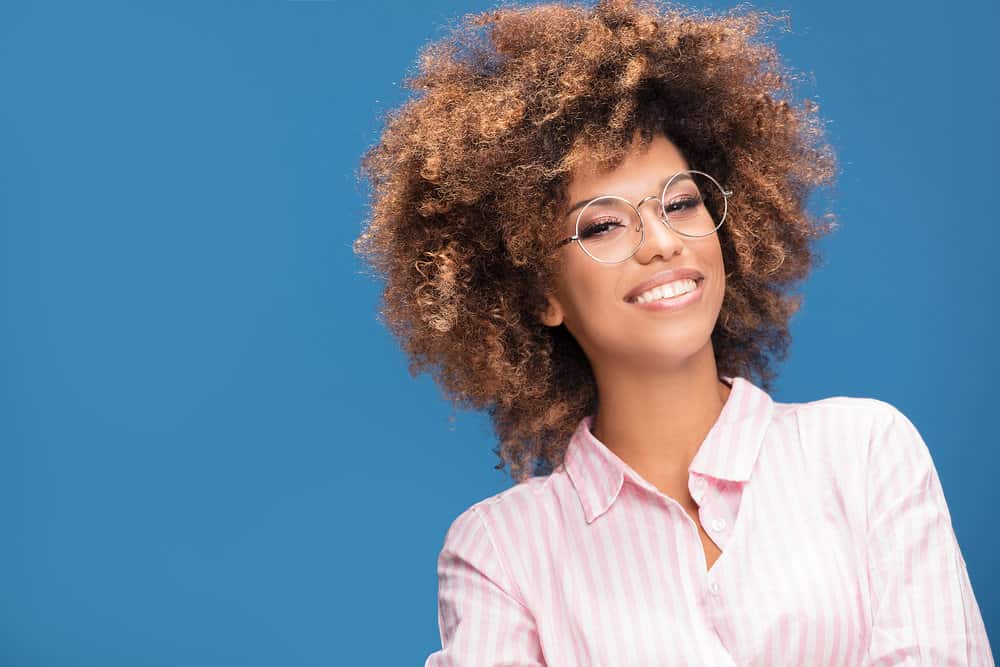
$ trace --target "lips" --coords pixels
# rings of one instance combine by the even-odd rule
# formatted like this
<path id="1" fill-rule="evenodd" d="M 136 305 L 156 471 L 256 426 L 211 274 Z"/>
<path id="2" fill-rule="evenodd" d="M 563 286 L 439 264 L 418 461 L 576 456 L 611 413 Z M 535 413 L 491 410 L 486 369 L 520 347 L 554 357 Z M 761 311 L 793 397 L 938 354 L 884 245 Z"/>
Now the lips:
<path id="1" fill-rule="evenodd" d="M 642 293 L 660 285 L 666 284 L 677 280 L 686 278 L 693 279 L 700 284 L 703 276 L 698 270 L 691 268 L 679 268 L 658 272 L 645 281 L 637 285 L 625 295 L 624 300 L 628 302 L 632 302 Z"/>

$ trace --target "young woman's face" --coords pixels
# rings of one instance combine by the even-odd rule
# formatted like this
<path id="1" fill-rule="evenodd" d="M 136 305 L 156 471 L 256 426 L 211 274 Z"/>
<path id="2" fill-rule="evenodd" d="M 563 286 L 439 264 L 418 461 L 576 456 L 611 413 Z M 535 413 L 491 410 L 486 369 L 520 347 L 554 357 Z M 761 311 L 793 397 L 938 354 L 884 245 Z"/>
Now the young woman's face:
<path id="1" fill-rule="evenodd" d="M 575 241 L 559 248 L 564 263 L 542 321 L 551 327 L 563 323 L 581 346 L 595 370 L 609 365 L 647 370 L 676 368 L 711 344 L 711 335 L 719 314 L 725 291 L 725 271 L 718 232 L 695 238 L 680 235 L 663 225 L 658 199 L 667 180 L 676 173 L 691 168 L 675 145 L 662 135 L 657 135 L 642 153 L 633 149 L 618 167 L 606 173 L 577 172 L 567 187 L 570 206 L 605 194 L 617 195 L 635 204 L 649 195 L 657 196 L 640 205 L 645 239 L 633 256 L 618 264 L 602 264 L 589 257 Z M 647 308 L 626 299 L 634 289 L 661 272 L 673 269 L 692 269 L 702 274 L 695 293 L 681 299 L 696 297 L 686 304 L 670 310 Z M 559 239 L 575 235 L 578 207 L 561 221 Z"/>

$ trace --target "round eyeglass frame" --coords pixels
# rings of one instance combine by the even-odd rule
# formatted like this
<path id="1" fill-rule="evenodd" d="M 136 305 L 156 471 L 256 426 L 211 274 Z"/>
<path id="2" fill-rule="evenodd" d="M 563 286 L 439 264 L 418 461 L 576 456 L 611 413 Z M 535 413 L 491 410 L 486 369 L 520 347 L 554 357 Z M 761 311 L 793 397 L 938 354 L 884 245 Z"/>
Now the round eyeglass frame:
<path id="1" fill-rule="evenodd" d="M 668 180 L 659 196 L 651 195 L 645 197 L 635 204 L 622 197 L 615 195 L 604 195 L 593 198 L 582 208 L 576 219 L 575 234 L 559 241 L 556 247 L 560 247 L 575 240 L 583 251 L 595 261 L 608 264 L 615 264 L 623 262 L 634 256 L 645 240 L 645 225 L 639 208 L 648 200 L 658 200 L 660 204 L 660 218 L 667 228 L 682 236 L 690 238 L 702 238 L 716 233 L 725 221 L 728 211 L 728 198 L 733 194 L 733 190 L 727 190 L 712 176 L 704 172 L 696 170 L 685 170 L 676 173 Z M 634 210 L 639 223 L 641 236 L 639 242 L 630 254 L 621 260 L 611 261 L 599 259 L 589 252 L 583 244 L 579 234 L 579 225 L 585 211 L 596 201 L 609 198 L 616 199 L 624 202 Z M 719 222 L 712 231 L 705 234 L 689 234 L 679 231 L 670 225 L 664 205 L 664 198 L 667 191 L 676 178 L 688 174 L 698 174 L 706 177 L 716 185 L 723 196 L 723 211 Z"/>

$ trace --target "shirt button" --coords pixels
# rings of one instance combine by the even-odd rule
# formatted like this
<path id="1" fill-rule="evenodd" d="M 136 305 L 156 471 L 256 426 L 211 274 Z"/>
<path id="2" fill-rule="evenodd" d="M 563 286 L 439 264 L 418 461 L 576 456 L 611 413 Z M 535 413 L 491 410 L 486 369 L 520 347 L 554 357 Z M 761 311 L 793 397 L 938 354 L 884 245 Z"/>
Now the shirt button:
<path id="1" fill-rule="evenodd" d="M 709 588 L 712 594 L 718 594 L 720 589 L 719 585 L 716 581 L 712 580 L 709 585 Z"/>
<path id="2" fill-rule="evenodd" d="M 726 521 L 721 518 L 717 518 L 712 521 L 711 527 L 715 531 L 720 531 L 724 529 L 726 525 Z"/>

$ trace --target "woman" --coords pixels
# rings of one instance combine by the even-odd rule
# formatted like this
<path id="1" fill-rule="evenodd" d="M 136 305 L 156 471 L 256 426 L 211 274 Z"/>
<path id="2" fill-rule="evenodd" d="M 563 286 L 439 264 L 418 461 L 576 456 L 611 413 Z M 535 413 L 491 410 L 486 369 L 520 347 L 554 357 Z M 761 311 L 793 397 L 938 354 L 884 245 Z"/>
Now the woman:
<path id="1" fill-rule="evenodd" d="M 836 225 L 811 218 L 804 205 L 811 190 L 833 180 L 836 163 L 812 104 L 790 104 L 788 79 L 772 46 L 751 40 L 770 17 L 754 12 L 713 16 L 617 1 L 590 8 L 566 5 L 510 8 L 468 18 L 451 36 L 426 48 L 411 86 L 419 94 L 390 116 L 379 142 L 364 158 L 364 172 L 372 186 L 370 221 L 355 246 L 385 279 L 383 318 L 412 359 L 411 372 L 429 369 L 456 404 L 490 411 L 500 442 L 497 454 L 519 484 L 470 506 L 452 522 L 438 560 L 441 649 L 428 657 L 426 665 L 721 665 L 994 664 L 982 621 L 930 453 L 913 424 L 892 405 L 875 399 L 837 397 L 806 403 L 777 403 L 770 398 L 771 359 L 785 357 L 789 320 L 800 304 L 791 291 L 817 260 L 812 243 Z"/>

